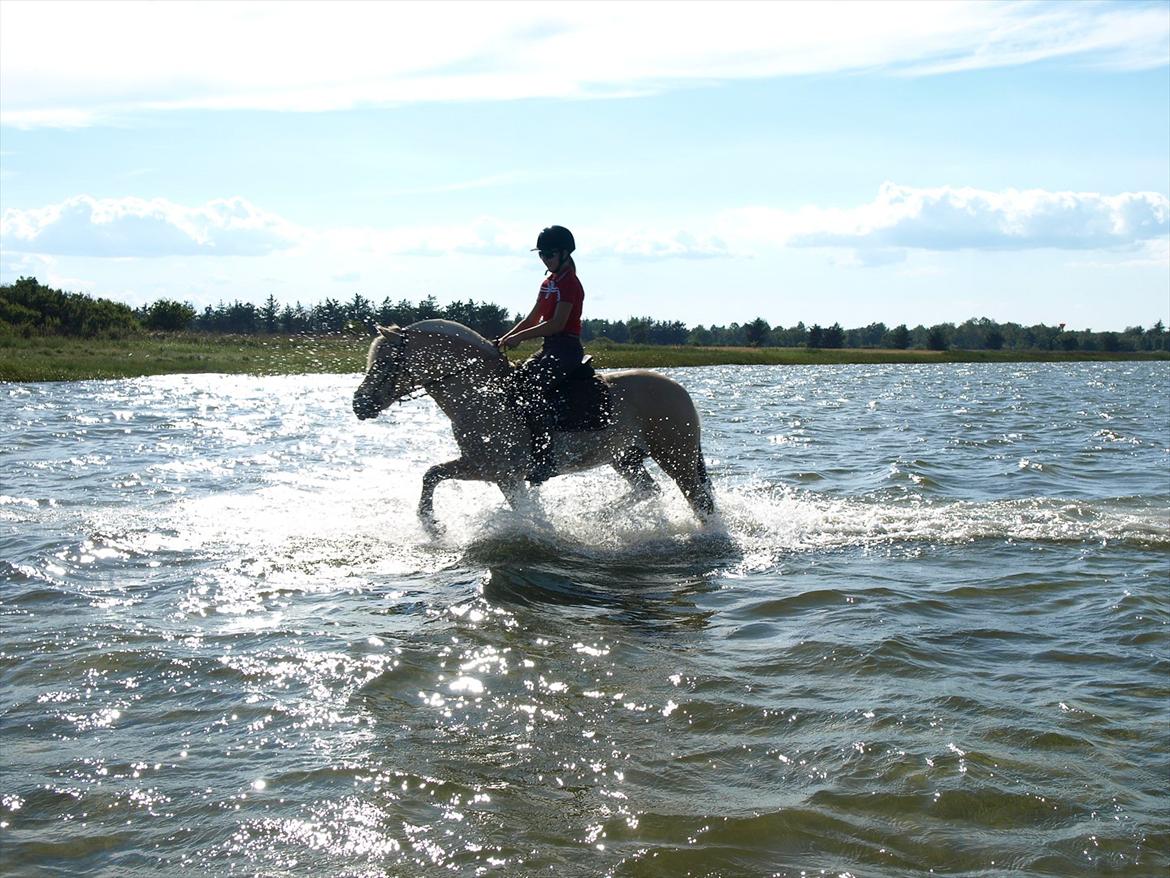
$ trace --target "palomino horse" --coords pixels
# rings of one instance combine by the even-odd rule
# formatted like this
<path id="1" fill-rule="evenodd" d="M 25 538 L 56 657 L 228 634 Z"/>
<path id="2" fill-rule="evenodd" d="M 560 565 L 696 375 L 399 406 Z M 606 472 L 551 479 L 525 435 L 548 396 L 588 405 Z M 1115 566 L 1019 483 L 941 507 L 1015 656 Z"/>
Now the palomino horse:
<path id="1" fill-rule="evenodd" d="M 354 396 L 353 409 L 359 419 L 372 418 L 395 402 L 420 389 L 429 394 L 450 420 L 461 455 L 457 459 L 431 467 L 425 474 L 417 513 L 426 525 L 434 527 L 433 496 L 437 485 L 447 479 L 493 481 L 513 507 L 525 494 L 524 476 L 530 469 L 532 439 L 524 418 L 509 402 L 509 385 L 514 366 L 488 340 L 461 324 L 437 319 L 420 321 L 405 327 L 379 327 L 369 350 L 365 377 Z M 700 420 L 686 389 L 665 376 L 646 370 L 627 370 L 600 376 L 612 394 L 612 425 L 600 430 L 554 433 L 552 451 L 558 475 L 604 465 L 613 466 L 639 494 L 657 493 L 657 486 L 643 464 L 649 456 L 675 481 L 700 519 L 715 511 L 713 497 L 700 446 Z"/>

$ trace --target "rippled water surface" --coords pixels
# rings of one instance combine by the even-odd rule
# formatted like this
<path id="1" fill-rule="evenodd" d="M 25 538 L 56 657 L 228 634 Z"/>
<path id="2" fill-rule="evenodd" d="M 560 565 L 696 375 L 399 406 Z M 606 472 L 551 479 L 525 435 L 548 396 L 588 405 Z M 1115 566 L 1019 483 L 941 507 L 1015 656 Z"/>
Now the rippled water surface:
<path id="1" fill-rule="evenodd" d="M 1170 867 L 1170 629 L 1170 365 L 1123 364 L 695 368 L 671 371 L 696 397 L 721 518 L 701 527 L 671 484 L 659 499 L 630 507 L 612 470 L 553 480 L 531 510 L 511 512 L 494 486 L 445 482 L 436 496 L 445 536 L 429 539 L 412 514 L 426 466 L 455 455 L 447 422 L 428 399 L 412 401 L 372 422 L 356 422 L 348 406 L 358 376 L 179 376 L 95 383 L 0 384 L 0 871 L 9 875 L 713 875 L 1165 875 Z"/>

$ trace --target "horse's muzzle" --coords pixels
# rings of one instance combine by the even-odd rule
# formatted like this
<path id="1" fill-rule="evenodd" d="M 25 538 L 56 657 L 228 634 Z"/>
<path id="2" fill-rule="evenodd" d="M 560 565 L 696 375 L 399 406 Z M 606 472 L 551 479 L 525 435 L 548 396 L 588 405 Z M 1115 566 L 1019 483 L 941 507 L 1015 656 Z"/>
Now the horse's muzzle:
<path id="1" fill-rule="evenodd" d="M 366 394 L 359 394 L 354 395 L 353 406 L 353 410 L 358 419 L 363 420 L 377 417 L 379 413 L 379 409 L 376 403 L 372 397 Z"/>

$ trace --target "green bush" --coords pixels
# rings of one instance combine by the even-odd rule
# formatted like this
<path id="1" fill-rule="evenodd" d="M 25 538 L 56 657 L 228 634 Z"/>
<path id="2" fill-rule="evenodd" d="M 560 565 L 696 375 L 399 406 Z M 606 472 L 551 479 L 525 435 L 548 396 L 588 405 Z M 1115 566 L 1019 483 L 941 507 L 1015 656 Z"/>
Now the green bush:
<path id="1" fill-rule="evenodd" d="M 144 309 L 139 310 L 138 315 L 143 325 L 150 330 L 174 332 L 189 329 L 196 316 L 196 311 L 191 305 L 174 300 L 160 299 Z"/>
<path id="2" fill-rule="evenodd" d="M 12 334 L 29 335 L 61 335 L 91 338 L 97 337 L 120 338 L 141 333 L 141 326 L 129 306 L 109 300 L 56 290 L 41 284 L 34 278 L 21 278 L 11 285 L 0 285 L 0 323 Z"/>

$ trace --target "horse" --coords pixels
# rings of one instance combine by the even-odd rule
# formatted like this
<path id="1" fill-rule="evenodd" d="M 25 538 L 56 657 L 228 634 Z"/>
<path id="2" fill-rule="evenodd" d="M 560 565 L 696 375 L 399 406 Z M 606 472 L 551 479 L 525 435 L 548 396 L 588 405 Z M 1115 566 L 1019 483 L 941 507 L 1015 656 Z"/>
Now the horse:
<path id="1" fill-rule="evenodd" d="M 435 489 L 444 479 L 494 481 L 513 509 L 528 496 L 525 478 L 532 463 L 532 436 L 524 416 L 509 399 L 515 366 L 489 341 L 461 323 L 432 318 L 405 326 L 378 326 L 369 347 L 364 377 L 353 398 L 353 411 L 360 420 L 373 418 L 396 402 L 422 391 L 429 395 L 449 419 L 461 456 L 429 468 L 424 476 L 417 516 L 429 530 L 438 530 L 433 507 Z M 659 493 L 658 487 L 644 465 L 651 457 L 676 484 L 701 522 L 715 512 L 713 494 L 700 445 L 700 420 L 689 394 L 680 384 L 651 370 L 633 369 L 598 375 L 610 393 L 611 413 L 608 424 L 600 429 L 553 433 L 552 455 L 557 476 L 609 464 L 626 480 L 637 498 Z"/>

